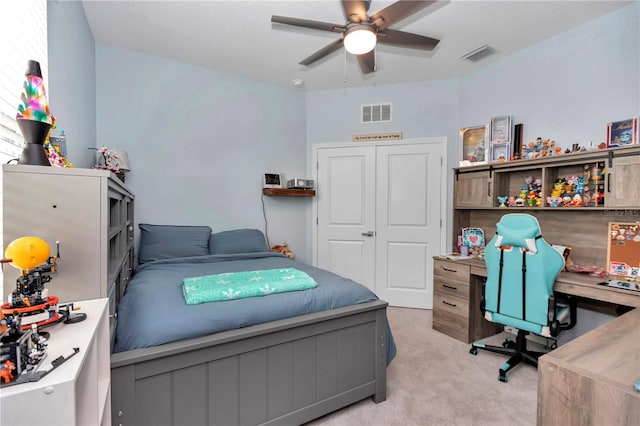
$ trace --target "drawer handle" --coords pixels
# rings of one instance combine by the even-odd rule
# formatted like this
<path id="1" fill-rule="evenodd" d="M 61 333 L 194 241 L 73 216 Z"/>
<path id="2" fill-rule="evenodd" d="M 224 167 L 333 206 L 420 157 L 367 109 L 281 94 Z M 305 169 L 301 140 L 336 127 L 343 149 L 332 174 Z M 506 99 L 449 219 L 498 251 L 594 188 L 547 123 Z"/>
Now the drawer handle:
<path id="1" fill-rule="evenodd" d="M 457 270 L 453 269 L 445 268 L 447 267 L 442 267 L 443 270 L 450 272 L 457 273 Z"/>
<path id="2" fill-rule="evenodd" d="M 448 284 L 443 284 L 442 283 L 443 287 L 453 290 L 457 290 L 457 287 L 446 285 Z"/>
<path id="3" fill-rule="evenodd" d="M 458 305 L 450 303 L 444 300 L 442 302 L 447 305 L 454 307 L 455 307 Z"/>

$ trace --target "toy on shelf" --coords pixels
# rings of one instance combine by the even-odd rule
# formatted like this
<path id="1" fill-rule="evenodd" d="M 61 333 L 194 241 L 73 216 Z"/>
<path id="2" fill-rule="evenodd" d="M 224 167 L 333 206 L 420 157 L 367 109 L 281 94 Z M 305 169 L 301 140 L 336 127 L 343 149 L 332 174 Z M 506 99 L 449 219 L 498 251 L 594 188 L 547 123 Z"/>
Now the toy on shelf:
<path id="1" fill-rule="evenodd" d="M 604 163 L 597 163 L 595 164 L 589 164 L 584 166 L 584 172 L 582 176 L 574 175 L 569 175 L 564 178 L 559 178 L 556 180 L 549 196 L 545 197 L 548 207 L 592 207 L 604 205 L 604 184 L 602 180 L 602 170 L 604 167 Z"/>
<path id="2" fill-rule="evenodd" d="M 605 172 L 604 162 L 596 162 L 598 163 L 586 164 L 583 169 L 582 192 L 582 204 L 586 207 L 595 207 L 604 205 L 604 181 L 603 177 Z"/>
<path id="3" fill-rule="evenodd" d="M 544 157 L 552 156 L 556 156 L 562 154 L 562 149 L 556 146 L 556 141 L 548 139 L 544 140 L 540 137 L 538 137 L 535 142 L 531 141 L 526 144 L 523 144 L 521 150 L 521 159 L 534 159 Z"/>
<path id="4" fill-rule="evenodd" d="M 542 190 L 542 178 L 535 178 L 532 176 L 528 176 L 525 180 L 524 184 L 521 187 L 520 192 L 516 195 L 508 197 L 505 201 L 507 207 L 542 207 L 543 201 L 541 192 Z M 502 204 L 500 207 L 504 207 Z"/>
<path id="5" fill-rule="evenodd" d="M 507 196 L 498 196 L 497 199 L 500 204 L 499 207 L 502 208 L 506 208 L 507 206 L 506 204 L 509 199 L 509 197 Z"/>

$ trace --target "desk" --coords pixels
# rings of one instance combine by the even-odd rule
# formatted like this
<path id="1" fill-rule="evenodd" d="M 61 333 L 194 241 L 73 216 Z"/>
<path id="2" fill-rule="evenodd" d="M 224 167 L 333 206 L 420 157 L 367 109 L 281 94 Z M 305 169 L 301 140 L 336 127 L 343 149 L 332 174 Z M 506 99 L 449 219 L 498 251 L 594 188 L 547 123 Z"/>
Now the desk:
<path id="1" fill-rule="evenodd" d="M 640 393 L 634 390 L 633 383 L 640 378 L 640 309 L 636 309 L 613 320 L 546 354 L 539 359 L 538 374 L 538 400 L 537 425 L 640 425 Z"/>
<path id="2" fill-rule="evenodd" d="M 434 287 L 433 328 L 466 343 L 478 340 L 496 333 L 496 328 L 483 318 L 479 308 L 481 279 L 487 276 L 484 261 L 476 259 L 452 260 L 437 255 L 434 259 Z M 640 307 L 640 292 L 609 287 L 597 284 L 605 279 L 577 273 L 561 272 L 557 278 L 554 287 L 554 291 L 596 301 L 632 307 Z"/>

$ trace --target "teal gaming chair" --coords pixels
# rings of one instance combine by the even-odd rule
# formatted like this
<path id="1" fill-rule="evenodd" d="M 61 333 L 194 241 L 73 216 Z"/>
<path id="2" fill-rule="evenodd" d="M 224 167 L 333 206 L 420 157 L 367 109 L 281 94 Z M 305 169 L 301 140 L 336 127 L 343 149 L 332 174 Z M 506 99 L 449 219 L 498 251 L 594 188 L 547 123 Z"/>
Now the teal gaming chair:
<path id="1" fill-rule="evenodd" d="M 538 357 L 545 353 L 528 350 L 526 336 L 531 333 L 551 338 L 557 337 L 561 329 L 571 329 L 575 324 L 576 305 L 574 299 L 567 297 L 568 304 L 557 304 L 553 289 L 555 279 L 564 266 L 564 257 L 542 238 L 539 224 L 536 218 L 528 214 L 505 214 L 496 226 L 498 231 L 485 248 L 485 261 L 487 272 L 487 279 L 480 307 L 485 318 L 489 321 L 513 327 L 519 331 L 515 342 L 508 339 L 501 346 L 491 346 L 476 342 L 472 343 L 470 353 L 477 356 L 478 348 L 512 356 L 499 370 L 499 381 L 508 382 L 507 372 L 523 361 L 537 367 Z M 567 317 L 571 317 L 569 322 L 564 322 Z"/>

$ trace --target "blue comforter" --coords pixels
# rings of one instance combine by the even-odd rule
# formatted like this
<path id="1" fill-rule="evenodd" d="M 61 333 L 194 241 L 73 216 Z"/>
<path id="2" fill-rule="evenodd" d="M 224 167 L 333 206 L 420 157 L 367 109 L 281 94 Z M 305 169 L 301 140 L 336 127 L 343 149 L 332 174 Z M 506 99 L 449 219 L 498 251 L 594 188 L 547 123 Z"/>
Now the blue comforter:
<path id="1" fill-rule="evenodd" d="M 116 335 L 116 352 L 122 352 L 249 326 L 261 323 L 377 300 L 377 296 L 367 288 L 353 281 L 324 270 L 296 261 L 274 252 L 258 252 L 227 255 L 213 255 L 162 260 L 146 263 L 139 268 L 129 284 L 118 309 L 118 323 Z M 252 270 L 271 269 L 276 268 L 295 268 L 305 272 L 318 282 L 318 286 L 313 289 L 211 303 L 187 305 L 182 293 L 182 280 L 187 277 Z M 388 332 L 387 361 L 391 362 L 397 350 L 390 332 Z"/>

